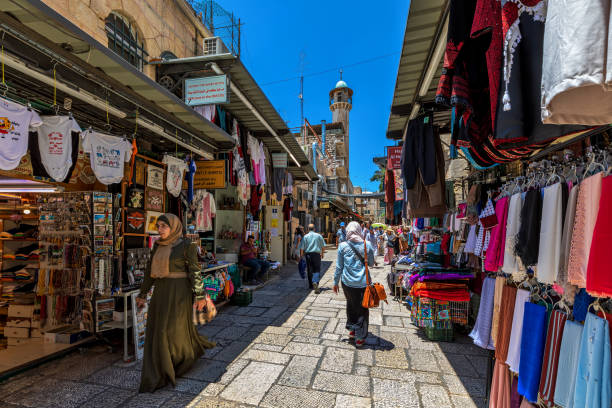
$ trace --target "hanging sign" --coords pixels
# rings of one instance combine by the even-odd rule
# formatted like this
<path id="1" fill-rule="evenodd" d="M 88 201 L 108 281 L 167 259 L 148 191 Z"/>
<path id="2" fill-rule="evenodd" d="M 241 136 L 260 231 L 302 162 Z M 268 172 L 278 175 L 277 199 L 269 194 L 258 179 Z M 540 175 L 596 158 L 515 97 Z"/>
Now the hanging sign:
<path id="1" fill-rule="evenodd" d="M 273 168 L 286 168 L 287 166 L 287 153 L 271 153 Z"/>
<path id="2" fill-rule="evenodd" d="M 331 208 L 330 207 L 330 203 L 326 201 L 322 201 L 319 203 L 319 207 L 323 209 Z"/>
<path id="3" fill-rule="evenodd" d="M 215 160 L 211 161 L 196 161 L 196 172 L 194 176 L 194 189 L 221 189 L 225 188 L 225 160 Z"/>
<path id="4" fill-rule="evenodd" d="M 388 146 L 387 149 L 387 169 L 400 169 L 401 165 L 400 166 L 401 158 L 401 154 L 402 146 Z"/>
<path id="5" fill-rule="evenodd" d="M 184 82 L 184 89 L 185 103 L 191 106 L 228 103 L 227 75 L 224 75 L 186 79 Z"/>

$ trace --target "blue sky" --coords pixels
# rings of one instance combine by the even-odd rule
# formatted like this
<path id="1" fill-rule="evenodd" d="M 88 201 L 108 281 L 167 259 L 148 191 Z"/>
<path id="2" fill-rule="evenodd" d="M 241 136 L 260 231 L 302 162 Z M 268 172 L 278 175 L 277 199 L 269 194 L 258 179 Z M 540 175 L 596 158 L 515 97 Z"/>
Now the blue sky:
<path id="1" fill-rule="evenodd" d="M 281 115 L 291 128 L 300 126 L 299 91 L 299 79 L 275 82 L 300 76 L 300 55 L 304 53 L 304 115 L 311 123 L 330 122 L 332 115 L 328 105 L 328 94 L 339 78 L 338 68 L 343 67 L 343 78 L 354 91 L 353 106 L 350 116 L 350 175 L 354 185 L 377 190 L 377 183 L 370 183 L 369 179 L 376 169 L 371 157 L 384 155 L 384 146 L 393 144 L 385 136 L 410 0 L 387 0 L 376 2 L 335 0 L 287 1 L 216 0 L 222 7 L 240 17 L 243 23 L 241 59 Z M 382 56 L 376 60 L 352 66 L 354 64 Z M 308 76 L 329 69 L 333 72 Z"/>

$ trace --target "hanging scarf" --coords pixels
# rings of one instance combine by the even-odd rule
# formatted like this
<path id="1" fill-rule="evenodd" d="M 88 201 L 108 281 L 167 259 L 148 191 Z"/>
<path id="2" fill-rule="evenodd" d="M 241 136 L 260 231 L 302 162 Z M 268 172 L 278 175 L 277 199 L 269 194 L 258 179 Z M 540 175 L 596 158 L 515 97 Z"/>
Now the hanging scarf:
<path id="1" fill-rule="evenodd" d="M 178 217 L 174 214 L 166 213 L 159 217 L 157 221 L 166 223 L 170 228 L 170 234 L 166 239 L 162 238 L 156 241 L 156 248 L 151 261 L 151 278 L 160 278 L 167 277 L 170 272 L 169 268 L 170 258 L 172 248 L 183 235 L 182 225 Z"/>

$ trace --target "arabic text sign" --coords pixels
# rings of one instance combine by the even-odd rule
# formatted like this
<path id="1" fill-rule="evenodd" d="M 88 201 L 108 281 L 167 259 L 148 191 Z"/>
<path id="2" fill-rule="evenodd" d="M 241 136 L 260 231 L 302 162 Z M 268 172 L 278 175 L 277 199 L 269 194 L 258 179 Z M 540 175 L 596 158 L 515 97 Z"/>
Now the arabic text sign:
<path id="1" fill-rule="evenodd" d="M 185 103 L 191 106 L 211 104 L 222 103 L 228 103 L 228 98 L 227 79 L 226 75 L 221 75 L 215 76 L 187 79 L 186 78 L 184 86 L 185 92 Z"/>

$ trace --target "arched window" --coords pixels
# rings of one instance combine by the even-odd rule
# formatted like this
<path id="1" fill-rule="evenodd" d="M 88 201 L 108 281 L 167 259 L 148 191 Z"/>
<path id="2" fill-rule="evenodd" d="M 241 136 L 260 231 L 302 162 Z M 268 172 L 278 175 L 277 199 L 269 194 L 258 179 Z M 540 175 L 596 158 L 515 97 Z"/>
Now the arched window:
<path id="1" fill-rule="evenodd" d="M 128 19 L 113 11 L 106 19 L 105 24 L 108 40 L 108 48 L 112 50 L 138 69 L 142 71 L 143 67 L 146 62 L 146 58 L 148 55 L 144 49 L 142 40 L 140 39 L 137 31 L 132 25 Z"/>

